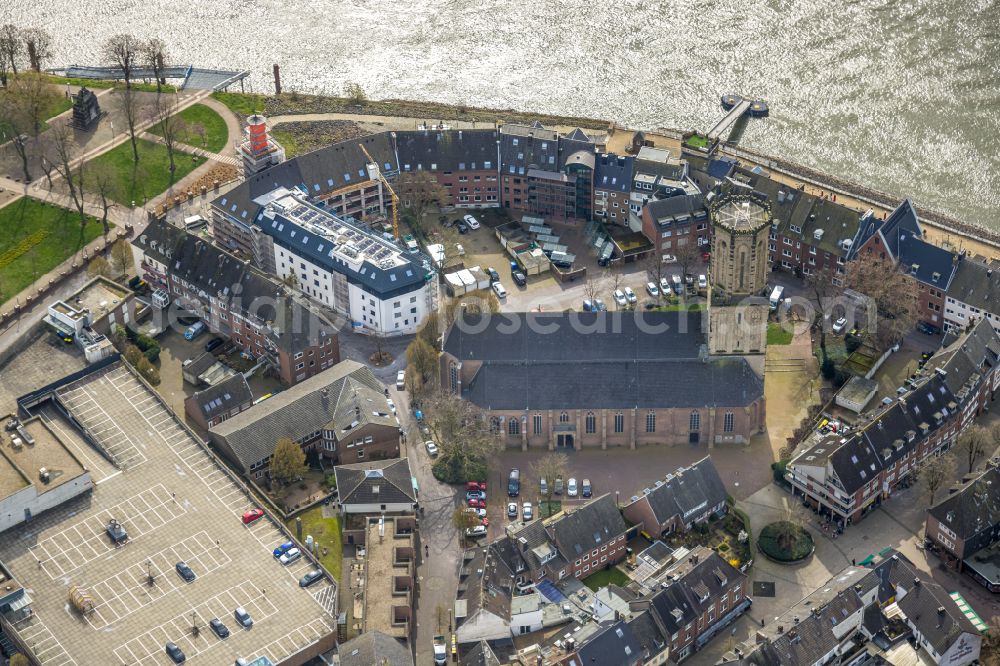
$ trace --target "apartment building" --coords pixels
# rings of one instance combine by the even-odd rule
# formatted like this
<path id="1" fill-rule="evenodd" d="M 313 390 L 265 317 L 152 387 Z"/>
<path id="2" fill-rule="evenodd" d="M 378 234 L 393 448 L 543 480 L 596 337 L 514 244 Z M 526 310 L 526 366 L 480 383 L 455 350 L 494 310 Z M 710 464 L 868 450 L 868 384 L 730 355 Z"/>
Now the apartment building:
<path id="1" fill-rule="evenodd" d="M 292 385 L 336 364 L 340 360 L 339 341 L 333 326 L 306 304 L 290 296 L 286 287 L 274 281 L 231 254 L 160 219 L 151 221 L 143 232 L 132 241 L 134 263 L 140 276 L 153 288 L 168 296 L 168 300 L 160 303 L 162 308 L 173 307 L 197 315 L 211 331 L 231 339 L 251 358 L 263 360 L 273 369 L 284 384 Z"/>
<path id="2" fill-rule="evenodd" d="M 992 463 L 988 468 L 957 488 L 950 489 L 949 494 L 927 510 L 924 536 L 942 559 L 957 570 L 964 571 L 992 592 L 1000 592 L 1000 549 L 997 545 L 1000 540 L 1000 470 Z"/>
<path id="3" fill-rule="evenodd" d="M 688 161 L 674 158 L 668 150 L 643 145 L 635 157 L 629 196 L 629 210 L 633 227 L 638 230 L 642 210 L 649 202 L 681 195 L 696 195 L 702 191 L 689 179 Z"/>
<path id="4" fill-rule="evenodd" d="M 787 466 L 786 478 L 792 486 L 794 495 L 801 498 L 820 513 L 845 526 L 856 522 L 890 497 L 895 489 L 928 455 L 936 455 L 950 447 L 958 436 L 992 400 L 1000 381 L 998 366 L 1000 359 L 1000 338 L 987 322 L 982 322 L 937 352 L 927 363 L 911 389 L 890 405 L 877 408 L 860 427 L 846 436 L 810 434 L 808 442 Z"/>
<path id="5" fill-rule="evenodd" d="M 332 464 L 395 458 L 399 455 L 399 424 L 387 402 L 384 385 L 377 380 L 368 367 L 351 360 L 346 360 L 213 426 L 209 432 L 210 442 L 241 472 L 257 481 L 268 478 L 271 457 L 279 439 L 286 438 L 298 443 L 306 451 L 315 450 Z"/>
<path id="6" fill-rule="evenodd" d="M 686 194 L 652 201 L 645 205 L 641 210 L 642 233 L 654 244 L 654 250 L 665 260 L 671 260 L 677 253 L 677 249 L 686 246 L 708 247 L 711 231 L 708 212 L 703 196 L 699 194 L 690 195 Z"/>
<path id="7" fill-rule="evenodd" d="M 873 215 L 864 218 L 857 242 L 849 253 L 848 260 L 859 260 L 874 259 L 892 262 L 916 284 L 919 301 L 919 320 L 938 329 L 946 326 L 945 305 L 945 295 L 949 290 L 957 269 L 959 255 L 925 241 L 915 208 L 910 200 L 906 198 L 892 213 L 882 220 L 876 220 Z"/>
<path id="8" fill-rule="evenodd" d="M 828 664 L 872 664 L 931 663 L 964 666 L 974 663 L 979 657 L 981 642 L 979 631 L 945 589 L 928 579 L 903 555 L 891 550 L 864 566 L 848 566 L 788 610 L 759 629 L 753 637 L 726 653 L 718 663 L 730 666 L 820 666 Z"/>
<path id="9" fill-rule="evenodd" d="M 497 130 L 420 130 L 395 132 L 395 142 L 402 179 L 406 178 L 404 174 L 422 171 L 429 173 L 447 192 L 446 204 L 460 208 L 494 208 L 500 206 L 499 187 L 500 165 L 499 134 Z M 399 193 L 405 198 L 405 188 Z"/>
<path id="10" fill-rule="evenodd" d="M 949 331 L 961 331 L 975 322 L 981 320 L 988 321 L 995 329 L 1000 329 L 1000 263 L 994 260 L 988 261 L 981 257 L 968 257 L 959 253 L 956 258 L 955 272 L 948 287 L 944 301 L 944 330 Z"/>
<path id="11" fill-rule="evenodd" d="M 501 200 L 505 208 L 556 221 L 591 220 L 593 213 L 594 172 L 596 163 L 595 145 L 585 133 L 578 129 L 565 137 L 536 123 L 531 126 L 511 124 L 502 126 L 500 132 L 501 186 Z"/>
<path id="12" fill-rule="evenodd" d="M 605 153 L 597 156 L 595 163 L 593 217 L 608 224 L 628 226 L 630 217 L 629 205 L 634 161 L 633 157 Z"/>

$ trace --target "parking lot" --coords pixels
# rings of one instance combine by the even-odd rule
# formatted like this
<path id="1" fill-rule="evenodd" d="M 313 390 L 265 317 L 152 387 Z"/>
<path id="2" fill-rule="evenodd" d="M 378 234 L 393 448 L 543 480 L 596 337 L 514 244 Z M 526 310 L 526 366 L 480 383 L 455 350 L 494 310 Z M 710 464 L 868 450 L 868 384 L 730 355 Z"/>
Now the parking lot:
<path id="1" fill-rule="evenodd" d="M 41 515 L 26 526 L 10 531 L 0 545 L 0 557 L 23 585 L 31 590 L 33 615 L 15 626 L 45 666 L 108 664 L 170 664 L 163 646 L 169 640 L 180 646 L 190 663 L 232 663 L 238 655 L 249 658 L 266 655 L 277 664 L 334 632 L 336 588 L 325 579 L 303 590 L 297 580 L 314 567 L 305 557 L 283 567 L 270 552 L 288 538 L 266 516 L 247 526 L 240 519 L 245 511 L 256 506 L 147 389 L 120 363 L 59 390 L 59 397 L 75 419 L 86 426 L 105 447 L 115 447 L 125 471 L 106 477 L 92 492 Z M 67 591 L 78 584 L 93 601 L 93 610 L 82 616 L 68 604 Z M 113 519 L 128 531 L 128 540 L 115 547 L 104 531 Z M 240 628 L 232 613 L 239 605 L 248 610 L 255 624 L 248 631 Z M 218 638 L 207 625 L 216 616 L 232 631 L 227 639 Z M 186 583 L 174 568 L 182 560 L 194 571 L 195 579 Z"/>

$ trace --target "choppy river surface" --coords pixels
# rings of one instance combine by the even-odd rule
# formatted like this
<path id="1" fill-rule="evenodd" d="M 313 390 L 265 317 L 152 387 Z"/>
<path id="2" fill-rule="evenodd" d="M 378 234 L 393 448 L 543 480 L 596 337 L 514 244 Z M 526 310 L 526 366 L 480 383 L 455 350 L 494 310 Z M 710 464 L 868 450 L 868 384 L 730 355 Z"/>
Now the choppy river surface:
<path id="1" fill-rule="evenodd" d="M 719 95 L 729 91 L 768 99 L 771 118 L 750 123 L 742 144 L 903 196 L 967 221 L 1000 228 L 1000 7 L 995 0 L 622 0 L 238 0 L 5 0 L 0 8 L 0 22 L 45 26 L 57 41 L 55 64 L 96 64 L 101 40 L 118 31 L 165 38 L 176 62 L 251 70 L 254 90 L 269 90 L 271 63 L 281 64 L 284 87 L 305 92 L 340 92 L 346 81 L 358 81 L 372 98 L 411 98 L 601 117 L 642 128 L 665 126 L 707 130 L 720 115 Z"/>

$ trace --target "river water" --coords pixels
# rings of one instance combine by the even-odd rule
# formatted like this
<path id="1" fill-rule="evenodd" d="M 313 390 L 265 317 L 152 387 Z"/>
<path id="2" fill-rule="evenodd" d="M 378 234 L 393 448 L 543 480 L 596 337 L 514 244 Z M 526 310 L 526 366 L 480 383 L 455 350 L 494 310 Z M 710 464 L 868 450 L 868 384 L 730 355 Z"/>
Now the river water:
<path id="1" fill-rule="evenodd" d="M 741 144 L 900 195 L 967 221 L 1000 229 L 1000 6 L 996 0 L 616 0 L 223 0 L 5 0 L 0 8 L 0 22 L 44 26 L 56 39 L 54 65 L 99 63 L 99 45 L 108 35 L 123 31 L 166 39 L 175 61 L 209 67 L 249 69 L 254 91 L 271 91 L 270 65 L 280 63 L 284 89 L 320 93 L 341 91 L 346 81 L 358 81 L 372 98 L 409 98 L 607 118 L 639 128 L 672 127 L 707 130 L 721 115 L 718 99 L 724 91 L 763 97 L 770 103 L 770 119 L 750 122 Z"/>

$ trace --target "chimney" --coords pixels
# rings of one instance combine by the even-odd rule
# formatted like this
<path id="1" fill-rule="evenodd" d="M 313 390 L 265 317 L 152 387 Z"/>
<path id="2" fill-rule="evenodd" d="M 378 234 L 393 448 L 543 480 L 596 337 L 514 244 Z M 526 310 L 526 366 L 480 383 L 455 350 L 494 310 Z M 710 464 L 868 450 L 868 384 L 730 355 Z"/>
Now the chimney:
<path id="1" fill-rule="evenodd" d="M 919 577 L 915 577 L 913 581 L 914 587 L 919 587 L 921 583 L 921 581 Z"/>
<path id="2" fill-rule="evenodd" d="M 356 418 L 360 419 L 361 413 L 360 407 L 356 404 L 355 407 L 355 414 Z"/>

